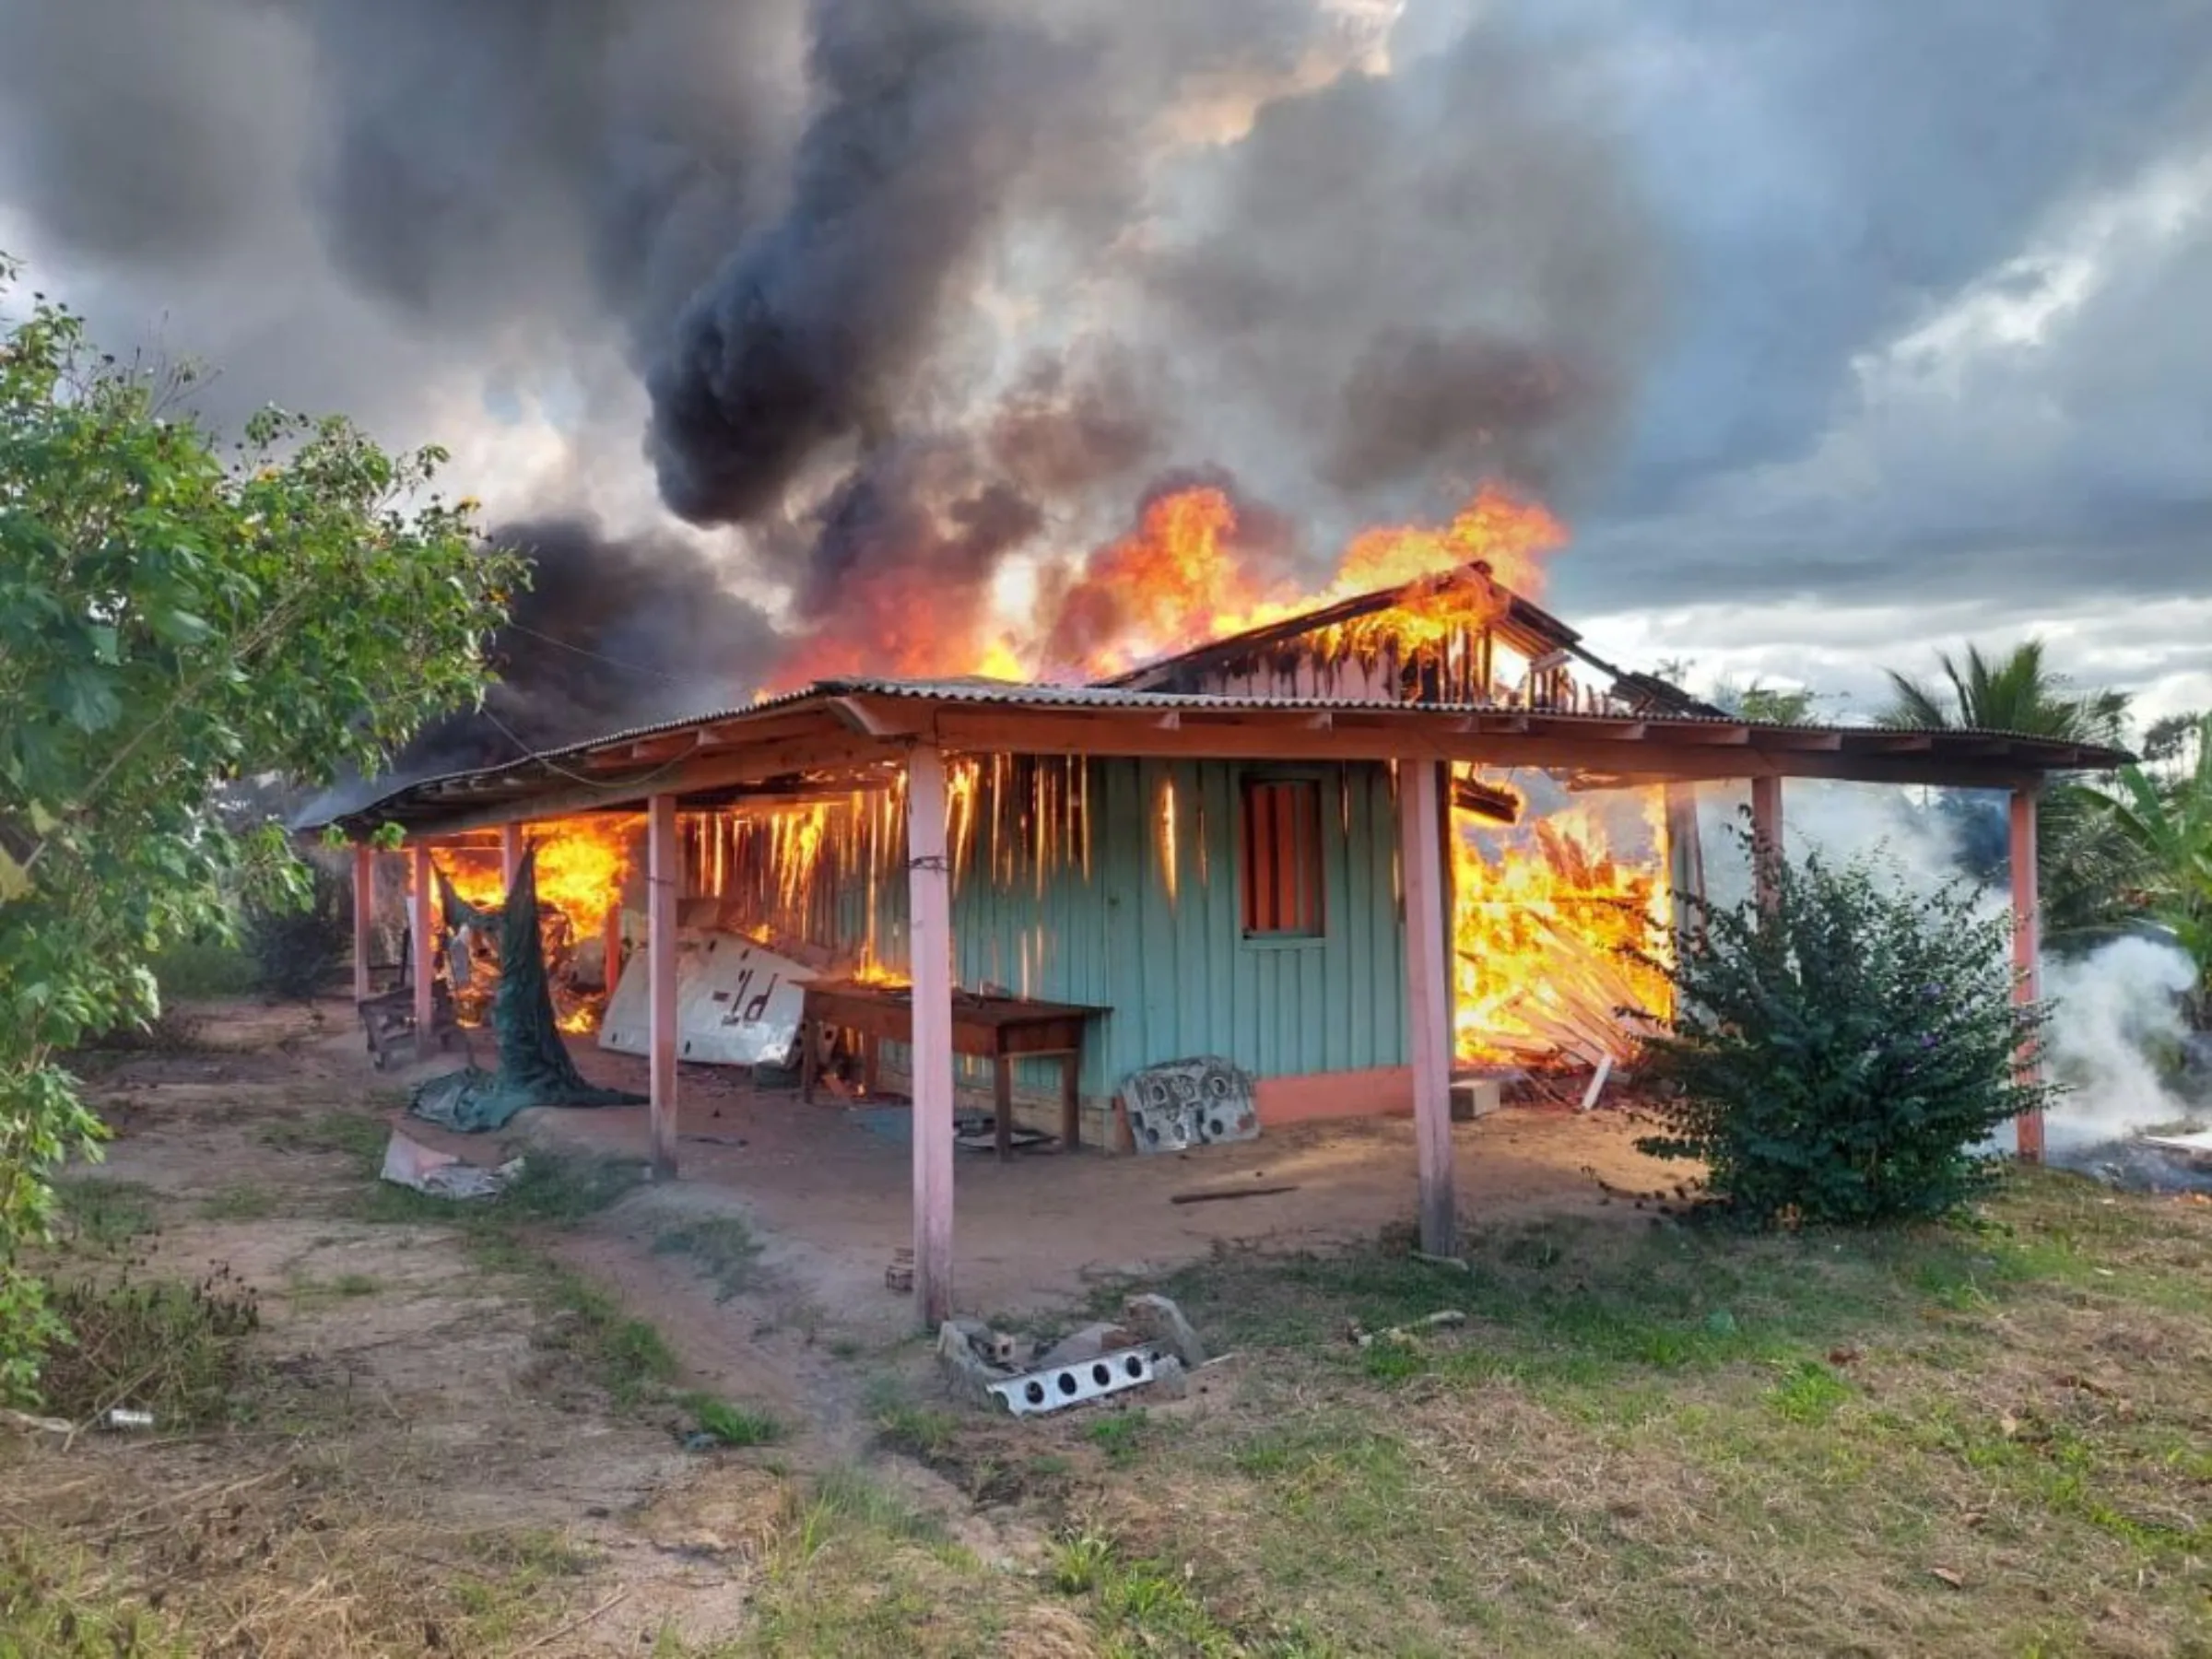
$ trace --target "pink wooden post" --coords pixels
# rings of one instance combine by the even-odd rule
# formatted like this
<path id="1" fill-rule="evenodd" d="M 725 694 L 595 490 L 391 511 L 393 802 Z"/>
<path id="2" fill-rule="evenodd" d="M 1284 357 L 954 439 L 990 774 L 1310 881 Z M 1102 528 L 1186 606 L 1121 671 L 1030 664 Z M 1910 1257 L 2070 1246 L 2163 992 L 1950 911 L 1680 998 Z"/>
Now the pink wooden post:
<path id="1" fill-rule="evenodd" d="M 1771 911 L 1778 900 L 1777 872 L 1783 857 L 1784 832 L 1782 780 L 1779 776 L 1759 776 L 1752 779 L 1752 826 L 1756 891 L 1761 911 Z"/>
<path id="2" fill-rule="evenodd" d="M 1439 825 L 1441 814 L 1439 766 L 1427 760 L 1399 762 L 1400 817 L 1409 1016 L 1408 1056 L 1413 1075 L 1421 1246 L 1429 1253 L 1449 1256 L 1456 1253 L 1455 1198 L 1450 1097 L 1452 1055 L 1451 1006 L 1445 923 L 1446 894 Z"/>
<path id="3" fill-rule="evenodd" d="M 913 748 L 908 765 L 908 831 L 912 1031 L 912 1223 L 916 1301 L 924 1324 L 934 1328 L 951 1314 L 954 1160 L 954 1062 L 951 1022 L 952 982 L 949 874 L 947 859 L 945 766 L 940 750 L 924 744 Z"/>
<path id="4" fill-rule="evenodd" d="M 512 890 L 519 871 L 524 850 L 524 826 L 519 823 L 501 825 L 500 861 L 503 892 Z"/>
<path id="5" fill-rule="evenodd" d="M 650 796 L 648 818 L 648 987 L 650 1002 L 649 1087 L 652 1152 L 656 1179 L 674 1179 L 677 1170 L 677 904 L 682 876 L 676 797 L 665 794 Z"/>
<path id="6" fill-rule="evenodd" d="M 418 840 L 411 845 L 410 935 L 413 1003 L 418 1056 L 426 1055 L 434 1023 L 434 997 L 436 924 L 436 883 L 429 845 Z"/>
<path id="7" fill-rule="evenodd" d="M 371 994 L 371 966 L 374 901 L 375 855 L 373 847 L 365 841 L 355 842 L 352 851 L 353 958 L 353 994 L 357 1002 L 366 1001 Z"/>
<path id="8" fill-rule="evenodd" d="M 2010 853 L 2015 998 L 2021 1004 L 2032 1003 L 2040 997 L 2040 908 L 2038 869 L 2038 791 L 2034 785 L 2017 788 L 2010 797 Z M 2021 1161 L 2041 1162 L 2044 1149 L 2043 1117 L 2040 1110 L 2025 1112 L 2016 1122 L 2016 1147 Z M 2016 1075 L 2021 1082 L 2032 1084 L 2041 1077 L 2041 1060 L 2031 1045 L 2023 1047 L 2016 1061 Z"/>

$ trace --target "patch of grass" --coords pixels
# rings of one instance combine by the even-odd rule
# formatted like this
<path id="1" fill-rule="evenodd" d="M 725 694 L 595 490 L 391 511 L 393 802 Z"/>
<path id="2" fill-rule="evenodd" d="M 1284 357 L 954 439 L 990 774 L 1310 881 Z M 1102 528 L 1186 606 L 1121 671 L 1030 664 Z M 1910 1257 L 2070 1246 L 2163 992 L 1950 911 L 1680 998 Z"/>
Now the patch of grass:
<path id="1" fill-rule="evenodd" d="M 1102 1451 L 1111 1464 L 1124 1465 L 1134 1462 L 1155 1434 L 1156 1427 L 1147 1412 L 1142 1406 L 1100 1418 L 1085 1430 L 1085 1437 Z"/>
<path id="2" fill-rule="evenodd" d="M 646 1166 L 633 1161 L 535 1149 L 524 1157 L 523 1170 L 492 1204 L 505 1217 L 524 1221 L 557 1225 L 572 1225 L 587 1219 L 616 1204 L 645 1181 Z"/>
<path id="3" fill-rule="evenodd" d="M 1245 1654 L 1255 1650 L 1218 1619 L 1199 1594 L 1193 1576 L 1154 1559 L 1128 1559 L 1112 1540 L 1091 1533 L 1063 1540 L 1052 1552 L 1050 1574 L 1053 1586 L 1064 1594 L 1088 1598 L 1093 1617 L 1121 1651 L 1230 1656 Z"/>
<path id="4" fill-rule="evenodd" d="M 1247 1354 L 1234 1406 L 1182 1425 L 1174 1460 L 1109 1458 L 1047 1573 L 1084 1606 L 1112 1652 L 1708 1653 L 2212 1651 L 2203 1564 L 2212 1548 L 2204 1503 L 2212 1377 L 2203 1361 L 2212 1217 L 2202 1207 L 2129 1197 L 2059 1175 L 2023 1172 L 1961 1225 L 1749 1238 L 1690 1228 L 1551 1224 L 1496 1231 L 1469 1242 L 1470 1274 L 1444 1273 L 1381 1248 L 1298 1257 L 1228 1252 L 1165 1285 L 1210 1340 Z M 1465 1311 L 1467 1324 L 1361 1350 L 1347 1332 L 1404 1325 L 1446 1307 Z"/>
<path id="5" fill-rule="evenodd" d="M 734 1215 L 693 1219 L 662 1230 L 652 1245 L 655 1255 L 681 1254 L 691 1259 L 714 1284 L 718 1300 L 726 1300 L 751 1286 L 760 1247 L 746 1220 Z"/>
<path id="6" fill-rule="evenodd" d="M 553 1315 L 547 1343 L 583 1360 L 618 1407 L 632 1409 L 656 1390 L 671 1383 L 679 1371 L 676 1357 L 657 1330 L 647 1322 L 627 1316 L 615 1300 L 570 1270 L 547 1265 L 538 1277 L 541 1298 Z"/>
<path id="7" fill-rule="evenodd" d="M 195 1651 L 164 1618 L 137 1602 L 112 1594 L 79 1561 L 41 1547 L 27 1534 L 0 1536 L 0 1653 L 14 1659 L 186 1659 Z"/>
<path id="8" fill-rule="evenodd" d="M 86 1175 L 54 1182 L 60 1239 L 65 1247 L 112 1253 L 157 1228 L 157 1195 L 152 1188 L 137 1182 Z"/>
<path id="9" fill-rule="evenodd" d="M 771 1416 L 734 1405 L 711 1394 L 694 1393 L 682 1396 L 681 1403 L 690 1414 L 700 1432 L 710 1435 L 725 1446 L 742 1448 L 770 1444 L 782 1438 L 782 1428 Z"/>
<path id="10" fill-rule="evenodd" d="M 270 1188 L 253 1182 L 240 1182 L 228 1184 L 203 1199 L 197 1208 L 203 1218 L 220 1221 L 249 1221 L 265 1219 L 276 1214 L 280 1206 L 277 1196 Z"/>
<path id="11" fill-rule="evenodd" d="M 1802 1360 L 1767 1394 L 1768 1403 L 1785 1418 L 1796 1424 L 1813 1425 L 1830 1422 L 1840 1407 L 1853 1397 L 1853 1391 L 1830 1369 L 1816 1360 Z"/>
<path id="12" fill-rule="evenodd" d="M 247 1366 L 247 1342 L 260 1322 L 258 1298 L 226 1265 L 197 1281 L 137 1277 L 130 1265 L 112 1277 L 94 1275 L 56 1284 L 50 1291 L 51 1306 L 70 1331 L 70 1338 L 49 1352 L 39 1382 L 44 1409 L 75 1421 L 92 1422 L 114 1406 L 150 1411 L 158 1430 L 168 1433 L 222 1420 L 229 1412 L 232 1394 Z"/>
<path id="13" fill-rule="evenodd" d="M 301 1118 L 281 1118 L 266 1124 L 258 1131 L 262 1143 L 278 1150 L 343 1154 L 352 1159 L 364 1172 L 373 1174 L 380 1168 L 391 1132 L 389 1124 L 381 1116 L 359 1112 L 330 1112 Z"/>
<path id="14" fill-rule="evenodd" d="M 927 1463 L 942 1458 L 957 1439 L 963 1423 L 948 1412 L 900 1400 L 879 1405 L 873 1413 L 878 1444 Z"/>

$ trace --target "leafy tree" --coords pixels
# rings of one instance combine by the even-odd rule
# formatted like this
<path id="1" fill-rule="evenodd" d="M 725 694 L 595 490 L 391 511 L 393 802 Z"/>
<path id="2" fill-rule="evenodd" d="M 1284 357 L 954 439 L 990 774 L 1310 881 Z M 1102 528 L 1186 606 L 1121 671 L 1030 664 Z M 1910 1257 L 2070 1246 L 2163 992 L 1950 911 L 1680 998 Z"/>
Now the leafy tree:
<path id="1" fill-rule="evenodd" d="M 2081 691 L 2049 666 L 2041 641 L 2028 640 L 2000 658 L 1970 644 L 1961 657 L 1940 653 L 1941 684 L 1934 686 L 1891 669 L 1892 699 L 1877 715 L 1878 724 L 1905 729 L 1972 729 L 2114 747 L 2124 742 L 2129 697 L 2116 690 Z M 2125 922 L 2133 912 L 2125 896 L 2138 875 L 2137 850 L 2116 830 L 2100 793 L 2080 784 L 2056 783 L 2046 789 L 2040 806 L 2038 881 L 2045 940 L 2057 945 L 2091 942 Z M 1986 810 L 1954 795 L 1940 804 L 1962 822 L 1975 819 Z"/>
<path id="2" fill-rule="evenodd" d="M 59 1333 L 22 1251 L 48 1232 L 51 1171 L 65 1157 L 94 1154 L 102 1132 L 59 1059 L 88 1036 L 155 1014 L 159 994 L 148 960 L 168 942 L 232 926 L 224 891 L 305 896 L 305 879 L 272 825 L 243 832 L 226 826 L 211 801 L 225 782 L 273 771 L 325 780 L 345 764 L 373 771 L 421 723 L 481 693 L 484 643 L 520 571 L 475 545 L 468 503 L 450 504 L 427 490 L 441 453 L 392 457 L 341 419 L 310 421 L 271 411 L 256 416 L 227 462 L 211 434 L 176 406 L 186 377 L 147 375 L 93 352 L 76 316 L 38 296 L 0 332 L 0 1394 L 29 1392 L 40 1349 Z M 0 308 L 10 300 L 14 271 L 0 268 Z"/>
<path id="3" fill-rule="evenodd" d="M 2189 774 L 2164 787 L 2140 765 L 2123 768 L 2117 777 L 2117 796 L 2109 808 L 2112 822 L 2142 856 L 2142 894 L 2150 915 L 2168 927 L 2196 967 L 2197 983 L 2188 1004 L 2192 1023 L 2201 1027 L 2212 1022 L 2212 715 L 2200 716 L 2192 745 L 2176 745 L 2172 753 L 2194 746 L 2194 764 Z"/>
<path id="4" fill-rule="evenodd" d="M 2187 712 L 2163 717 L 2151 723 L 2145 730 L 2139 749 L 2146 763 L 2165 770 L 2173 770 L 2184 774 L 2201 759 L 2207 715 L 2200 712 Z"/>
<path id="5" fill-rule="evenodd" d="M 1778 867 L 1772 913 L 1753 899 L 1727 908 L 1697 901 L 1670 966 L 1677 1009 L 1669 1026 L 1646 1039 L 1643 1077 L 1653 1086 L 1661 1132 L 1637 1142 L 1647 1154 L 1704 1161 L 1711 1193 L 1742 1221 L 1866 1224 L 1942 1215 L 1971 1195 L 1987 1177 L 1990 1162 L 1976 1150 L 2001 1124 L 2046 1101 L 2050 1089 L 2015 1079 L 2014 1053 L 2038 1035 L 2045 1013 L 2013 1003 L 2006 920 L 1981 915 L 1970 885 L 1925 898 L 1872 861 L 1834 867 L 1817 857 Z"/>

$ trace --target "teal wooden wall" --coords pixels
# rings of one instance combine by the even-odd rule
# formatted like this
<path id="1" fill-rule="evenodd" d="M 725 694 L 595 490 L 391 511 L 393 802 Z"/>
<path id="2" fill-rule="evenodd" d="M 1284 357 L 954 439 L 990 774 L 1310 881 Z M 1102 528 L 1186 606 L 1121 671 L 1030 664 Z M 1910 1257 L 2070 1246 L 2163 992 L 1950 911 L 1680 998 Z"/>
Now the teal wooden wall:
<path id="1" fill-rule="evenodd" d="M 994 985 L 1033 997 L 1109 1006 L 1087 1048 L 1083 1094 L 1108 1098 L 1129 1071 L 1169 1059 L 1221 1053 L 1261 1077 L 1404 1065 L 1406 1017 L 1394 800 L 1387 768 L 1372 763 L 1315 765 L 1099 759 L 1083 764 L 1041 761 L 1041 790 L 1016 772 L 998 789 L 988 763 L 973 798 L 974 829 L 958 840 L 953 919 L 959 982 L 970 989 Z M 1319 939 L 1254 942 L 1241 936 L 1238 824 L 1240 781 L 1245 774 L 1317 779 L 1322 794 L 1324 931 Z M 887 814 L 866 856 L 834 861 L 803 907 L 808 934 L 821 943 L 852 950 L 871 935 L 879 959 L 901 972 L 908 967 L 903 824 Z M 1021 1085 L 1049 1091 L 1057 1080 L 1053 1065 L 1024 1065 Z M 1161 826 L 1172 813 L 1173 875 Z"/>

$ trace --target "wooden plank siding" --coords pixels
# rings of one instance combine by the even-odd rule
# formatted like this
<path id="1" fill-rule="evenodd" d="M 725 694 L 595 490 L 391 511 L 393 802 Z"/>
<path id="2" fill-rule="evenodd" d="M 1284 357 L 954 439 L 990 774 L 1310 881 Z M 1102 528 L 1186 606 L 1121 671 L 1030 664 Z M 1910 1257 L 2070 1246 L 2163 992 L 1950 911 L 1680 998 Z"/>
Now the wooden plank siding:
<path id="1" fill-rule="evenodd" d="M 1030 787 L 1020 765 L 982 761 L 968 845 L 954 848 L 953 929 L 959 984 L 1111 1008 L 1087 1046 L 1080 1090 L 1088 1102 L 1111 1099 L 1126 1073 L 1153 1063 L 1204 1054 L 1222 1054 L 1262 1078 L 1401 1066 L 1406 1059 L 1405 955 L 1398 898 L 1396 809 L 1389 768 L 1373 762 L 1321 763 L 1098 759 L 1077 763 L 1042 762 L 1043 786 Z M 824 859 L 822 890 L 780 904 L 764 873 L 750 894 L 729 892 L 738 912 L 804 923 L 812 944 L 850 954 L 869 938 L 882 965 L 900 973 L 908 968 L 903 825 L 888 813 L 873 859 Z M 1241 820 L 1246 779 L 1308 782 L 1318 794 L 1318 810 L 1303 831 L 1321 867 L 1319 935 L 1246 938 Z M 1057 1089 L 1056 1062 L 1022 1063 L 1017 1085 L 1042 1095 Z M 1071 821 L 1084 826 L 1089 845 L 1065 833 Z M 1049 822 L 1040 862 L 1039 802 Z M 903 1070 L 904 1053 L 887 1046 L 886 1062 Z"/>

